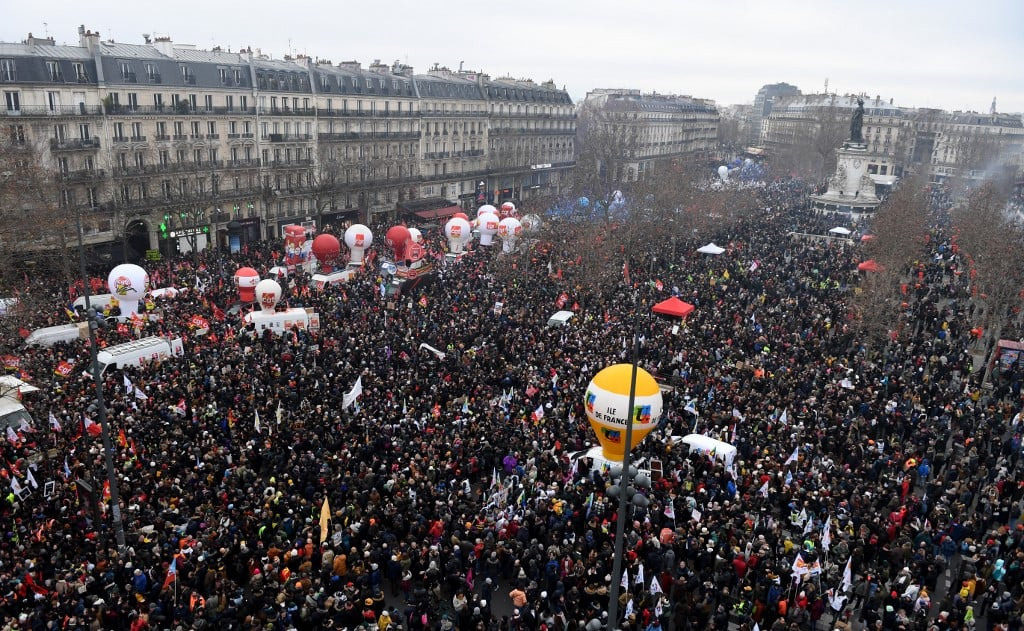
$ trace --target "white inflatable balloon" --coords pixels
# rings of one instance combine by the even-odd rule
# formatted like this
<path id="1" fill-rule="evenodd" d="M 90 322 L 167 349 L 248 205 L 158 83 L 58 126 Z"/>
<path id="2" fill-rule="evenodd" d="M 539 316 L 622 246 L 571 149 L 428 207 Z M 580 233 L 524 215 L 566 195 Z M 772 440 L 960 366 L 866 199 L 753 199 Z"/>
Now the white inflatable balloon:
<path id="1" fill-rule="evenodd" d="M 346 245 L 350 250 L 349 265 L 362 265 L 365 250 L 371 246 L 373 242 L 373 235 L 371 230 L 364 225 L 360 224 L 354 224 L 345 231 L 344 238 Z"/>
<path id="2" fill-rule="evenodd" d="M 122 315 L 138 314 L 138 303 L 150 289 L 148 273 L 140 266 L 132 264 L 121 264 L 112 269 L 108 276 L 108 286 L 110 293 L 117 297 Z"/>
<path id="3" fill-rule="evenodd" d="M 506 217 L 499 222 L 498 236 L 502 239 L 503 252 L 511 252 L 515 249 L 516 242 L 523 232 L 522 224 L 517 218 L 511 217 Z"/>
<path id="4" fill-rule="evenodd" d="M 444 231 L 449 243 L 449 251 L 456 254 L 461 253 L 465 244 L 471 237 L 471 233 L 472 229 L 470 224 L 467 220 L 457 217 L 449 220 L 445 226 Z"/>
<path id="5" fill-rule="evenodd" d="M 497 215 L 498 213 L 497 209 L 494 205 L 486 204 L 479 207 L 477 211 L 477 218 L 484 214 L 489 213 Z"/>
<path id="6" fill-rule="evenodd" d="M 724 165 L 719 167 L 717 171 L 720 178 L 723 182 L 728 181 L 729 174 L 729 170 L 727 166 Z"/>
<path id="7" fill-rule="evenodd" d="M 273 312 L 276 305 L 281 298 L 282 290 L 280 284 L 276 281 L 272 279 L 263 279 L 257 283 L 255 290 L 257 300 L 263 312 Z"/>
<path id="8" fill-rule="evenodd" d="M 480 241 L 480 246 L 488 246 L 492 245 L 494 235 L 498 232 L 500 220 L 496 214 L 492 213 L 487 213 L 478 216 L 479 223 Z"/>
<path id="9" fill-rule="evenodd" d="M 423 244 L 423 239 L 422 234 L 420 230 L 416 228 L 409 228 L 410 238 L 413 243 Z"/>
<path id="10" fill-rule="evenodd" d="M 528 214 L 523 217 L 521 221 L 524 231 L 529 232 L 537 232 L 542 226 L 542 222 L 539 216 L 535 214 Z"/>

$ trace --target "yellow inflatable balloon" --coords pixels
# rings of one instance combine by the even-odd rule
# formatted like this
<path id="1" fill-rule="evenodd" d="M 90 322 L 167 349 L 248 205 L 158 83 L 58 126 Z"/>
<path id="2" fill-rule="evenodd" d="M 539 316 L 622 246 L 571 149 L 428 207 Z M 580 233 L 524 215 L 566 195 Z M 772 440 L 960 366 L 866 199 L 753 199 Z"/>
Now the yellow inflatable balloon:
<path id="1" fill-rule="evenodd" d="M 625 452 L 625 432 L 627 419 L 632 418 L 631 449 L 641 442 L 657 425 L 662 412 L 662 393 L 655 380 L 647 371 L 637 368 L 636 388 L 633 414 L 628 413 L 631 373 L 633 368 L 632 364 L 618 364 L 603 369 L 592 379 L 587 388 L 584 402 L 588 419 L 599 440 L 604 457 L 609 460 L 623 461 Z"/>

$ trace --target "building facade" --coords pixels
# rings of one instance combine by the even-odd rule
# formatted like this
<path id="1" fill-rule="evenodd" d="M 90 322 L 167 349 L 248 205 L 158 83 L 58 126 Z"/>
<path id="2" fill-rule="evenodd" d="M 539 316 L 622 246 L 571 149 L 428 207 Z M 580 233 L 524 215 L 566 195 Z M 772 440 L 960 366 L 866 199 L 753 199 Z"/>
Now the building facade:
<path id="1" fill-rule="evenodd" d="M 718 128 L 720 117 L 717 109 L 712 102 L 687 96 L 651 94 L 642 94 L 637 90 L 596 90 L 587 94 L 581 107 L 581 142 L 607 146 L 599 148 L 607 164 L 598 165 L 600 169 L 608 171 L 610 181 L 624 183 L 640 180 L 658 165 L 679 158 L 712 158 L 718 147 Z"/>
<path id="2" fill-rule="evenodd" d="M 491 79 L 487 75 L 436 68 L 421 76 L 405 65 L 334 63 L 304 56 L 275 60 L 256 52 L 205 51 L 160 37 L 138 45 L 102 41 L 98 33 L 79 28 L 79 46 L 59 46 L 51 39 L 30 38 L 21 43 L 0 43 L 0 91 L 4 96 L 0 125 L 12 144 L 38 148 L 41 161 L 58 174 L 61 207 L 81 214 L 86 242 L 105 259 L 136 258 L 147 250 L 173 251 L 236 246 L 247 241 L 280 236 L 283 225 L 349 220 L 373 223 L 392 219 L 400 202 L 434 196 L 463 206 L 559 193 L 574 166 L 575 114 L 569 94 L 550 83 Z"/>
<path id="3" fill-rule="evenodd" d="M 911 168 L 925 174 L 931 183 L 943 183 L 957 178 L 967 183 L 979 181 L 997 175 L 1000 170 L 1009 169 L 1012 177 L 1019 177 L 1024 170 L 1024 127 L 1020 116 L 995 113 L 959 112 L 949 113 L 941 110 L 922 108 L 914 112 L 912 117 L 913 137 Z"/>

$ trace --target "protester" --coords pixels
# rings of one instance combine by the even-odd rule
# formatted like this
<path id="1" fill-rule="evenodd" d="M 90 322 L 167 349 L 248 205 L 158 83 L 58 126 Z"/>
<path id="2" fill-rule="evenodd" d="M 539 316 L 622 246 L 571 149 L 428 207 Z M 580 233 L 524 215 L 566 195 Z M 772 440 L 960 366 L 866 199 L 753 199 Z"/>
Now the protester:
<path id="1" fill-rule="evenodd" d="M 508 276 L 499 253 L 482 248 L 441 270 L 416 296 L 384 296 L 374 267 L 344 285 L 317 289 L 303 273 L 288 279 L 282 303 L 319 312 L 321 328 L 253 338 L 242 326 L 230 275 L 243 264 L 265 272 L 281 262 L 281 243 L 250 243 L 237 254 L 206 252 L 148 266 L 154 285 L 189 289 L 153 303 L 149 317 L 98 331 L 105 346 L 152 334 L 185 338 L 186 356 L 104 374 L 104 394 L 127 546 L 119 553 L 112 528 L 102 442 L 84 427 L 83 418 L 98 422 L 84 342 L 32 349 L 7 339 L 4 352 L 18 357 L 20 372 L 43 391 L 23 398 L 38 425 L 3 442 L 5 489 L 0 567 L 0 611 L 8 629 L 351 628 L 364 623 L 412 629 L 549 629 L 606 622 L 618 504 L 605 495 L 607 476 L 573 464 L 569 455 L 594 443 L 582 401 L 587 383 L 601 367 L 628 360 L 635 323 L 639 328 L 640 364 L 667 385 L 663 424 L 636 451 L 663 463 L 646 508 L 629 509 L 620 613 L 632 629 L 721 629 L 731 622 L 763 629 L 859 628 L 859 619 L 886 629 L 956 629 L 986 613 L 988 623 L 1019 626 L 1024 574 L 1019 386 L 998 397 L 981 391 L 970 353 L 969 287 L 955 256 L 923 263 L 923 288 L 910 297 L 902 330 L 881 345 L 862 339 L 844 300 L 858 287 L 857 246 L 822 239 L 832 222 L 805 209 L 809 188 L 793 180 L 758 187 L 763 209 L 714 237 L 727 248 L 721 256 L 700 256 L 693 241 L 634 255 L 630 282 L 584 289 L 571 286 L 571 227 L 548 229 L 549 246 Z M 667 438 L 694 428 L 738 447 L 735 465 L 683 452 Z M 686 323 L 650 318 L 648 307 L 673 292 L 697 307 Z M 33 328 L 64 322 L 66 297 L 36 278 L 28 291 L 50 295 L 52 308 L 32 315 Z M 545 326 L 560 300 L 578 312 L 567 327 Z M 442 253 L 442 235 L 427 233 L 428 258 Z M 67 378 L 53 374 L 61 360 L 77 366 Z M 967 587 L 943 592 L 946 572 Z M 358 380 L 363 390 L 351 407 L 342 406 Z M 936 226 L 933 245 L 949 244 L 949 235 Z M 209 332 L 196 331 L 195 315 L 207 320 Z"/>

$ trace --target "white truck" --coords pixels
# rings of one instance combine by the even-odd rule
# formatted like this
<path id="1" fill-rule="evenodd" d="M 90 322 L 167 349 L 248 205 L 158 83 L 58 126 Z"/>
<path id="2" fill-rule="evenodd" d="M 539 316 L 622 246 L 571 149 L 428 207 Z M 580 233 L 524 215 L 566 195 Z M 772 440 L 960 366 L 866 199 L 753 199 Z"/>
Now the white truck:
<path id="1" fill-rule="evenodd" d="M 167 339 L 157 336 L 151 336 L 108 347 L 99 351 L 97 355 L 101 375 L 110 367 L 123 368 L 127 366 L 141 365 L 154 360 L 162 360 L 172 356 L 180 356 L 184 354 L 184 346 L 181 338 Z"/>

